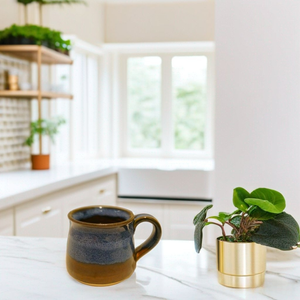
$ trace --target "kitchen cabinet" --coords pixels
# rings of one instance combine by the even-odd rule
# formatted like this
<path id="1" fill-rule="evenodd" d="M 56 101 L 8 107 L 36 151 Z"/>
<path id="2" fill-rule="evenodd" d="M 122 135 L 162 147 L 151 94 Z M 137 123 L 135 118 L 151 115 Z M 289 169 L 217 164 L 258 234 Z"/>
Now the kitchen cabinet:
<path id="1" fill-rule="evenodd" d="M 195 227 L 193 224 L 193 220 L 195 216 L 205 206 L 197 205 L 185 205 L 183 204 L 179 205 L 173 204 L 175 205 L 171 205 L 165 206 L 165 212 L 166 216 L 167 224 L 165 224 L 167 232 L 168 239 L 192 240 L 194 239 L 194 231 Z"/>
<path id="2" fill-rule="evenodd" d="M 0 236 L 10 236 L 14 234 L 14 216 L 13 209 L 6 209 L 8 210 L 0 211 Z"/>
<path id="3" fill-rule="evenodd" d="M 41 199 L 37 199 L 16 207 L 15 211 L 16 231 L 16 235 L 21 236 L 48 237 L 62 237 L 62 216 L 63 216 L 61 203 L 59 198 L 57 198 L 56 192 L 54 195 L 50 195 L 42 197 Z"/>
<path id="4" fill-rule="evenodd" d="M 158 219 L 162 227 L 162 239 L 169 239 L 193 240 L 194 234 L 194 228 L 193 221 L 194 217 L 207 203 L 195 203 L 180 201 L 170 201 L 170 203 L 165 202 L 161 203 L 156 200 L 150 201 L 144 200 L 146 201 L 140 200 L 141 201 L 126 199 L 118 199 L 118 205 L 132 210 L 134 214 L 145 213 L 151 214 Z M 152 225 L 148 223 L 142 223 L 137 228 L 135 235 L 135 239 L 146 239 L 150 234 L 152 230 Z"/>
<path id="5" fill-rule="evenodd" d="M 70 211 L 78 207 L 94 205 L 116 205 L 116 175 L 111 175 L 84 183 L 49 194 L 15 207 L 15 234 L 18 236 L 53 237 L 66 237 L 68 233 L 69 223 L 67 216 Z"/>

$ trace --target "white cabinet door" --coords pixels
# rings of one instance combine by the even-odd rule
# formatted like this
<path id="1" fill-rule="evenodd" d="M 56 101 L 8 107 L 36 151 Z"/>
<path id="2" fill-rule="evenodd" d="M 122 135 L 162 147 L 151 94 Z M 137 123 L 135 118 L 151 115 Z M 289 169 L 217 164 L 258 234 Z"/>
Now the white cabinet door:
<path id="1" fill-rule="evenodd" d="M 163 205 L 154 204 L 148 203 L 137 203 L 127 202 L 122 200 L 118 202 L 118 205 L 122 207 L 126 208 L 130 210 L 136 215 L 136 214 L 145 213 L 153 215 L 159 222 L 161 224 L 162 230 L 162 237 L 163 239 L 165 234 L 164 231 L 163 224 L 164 218 L 164 214 Z M 148 238 L 152 232 L 153 226 L 150 222 L 144 222 L 140 224 L 137 227 L 135 234 L 135 239 L 140 239 L 144 240 Z"/>
<path id="2" fill-rule="evenodd" d="M 98 205 L 116 205 L 116 176 L 114 175 L 103 178 L 68 189 L 62 191 L 63 215 L 63 236 L 67 237 L 69 229 L 69 224 L 68 213 L 74 209 L 81 207 L 87 206 Z"/>
<path id="3" fill-rule="evenodd" d="M 136 214 L 141 213 L 147 213 L 151 214 L 158 219 L 162 227 L 162 239 L 181 240 L 193 240 L 194 236 L 194 228 L 193 221 L 194 217 L 204 206 L 200 204 L 181 203 L 179 204 L 174 203 L 170 204 L 159 204 L 159 202 L 153 203 L 142 203 L 142 200 L 138 201 L 130 200 L 118 199 L 118 205 L 127 208 L 131 210 Z M 142 223 L 137 228 L 135 236 L 138 239 L 143 239 L 147 238 L 150 234 L 152 229 L 152 224 Z"/>
<path id="4" fill-rule="evenodd" d="M 165 217 L 167 235 L 167 239 L 176 240 L 194 240 L 194 229 L 193 220 L 196 214 L 201 211 L 204 206 L 192 205 L 187 205 L 181 204 L 179 205 L 168 205 L 165 207 L 166 213 L 166 219 Z"/>
<path id="5" fill-rule="evenodd" d="M 14 235 L 14 216 L 13 209 L 6 209 L 8 210 L 1 211 L 0 214 L 0 236 L 10 236 Z"/>
<path id="6" fill-rule="evenodd" d="M 112 175 L 101 179 L 96 181 L 90 186 L 91 198 L 91 204 L 94 205 L 110 205 L 115 206 L 117 201 L 117 197 L 116 192 L 117 188 L 116 183 L 116 175 Z"/>
<path id="7" fill-rule="evenodd" d="M 79 207 L 95 205 L 116 205 L 116 175 L 111 175 L 103 178 L 91 181 L 62 190 L 18 206 L 15 209 L 15 213 L 16 235 L 23 236 L 54 237 L 66 237 L 69 229 L 69 221 L 67 216 L 70 211 Z M 0 223 L 0 231 L 1 229 L 1 221 Z"/>
<path id="8" fill-rule="evenodd" d="M 57 192 L 39 199 L 34 200 L 16 207 L 15 209 L 16 231 L 16 235 L 21 236 L 48 237 L 62 237 L 62 205 Z"/>

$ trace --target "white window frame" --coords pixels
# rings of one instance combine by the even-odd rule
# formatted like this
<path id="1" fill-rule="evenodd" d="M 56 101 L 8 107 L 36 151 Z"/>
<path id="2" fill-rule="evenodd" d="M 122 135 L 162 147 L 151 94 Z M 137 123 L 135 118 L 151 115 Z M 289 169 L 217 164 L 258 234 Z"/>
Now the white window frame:
<path id="1" fill-rule="evenodd" d="M 183 43 L 166 43 L 122 44 L 105 44 L 105 50 L 112 55 L 112 65 L 111 69 L 114 74 L 110 77 L 114 79 L 113 102 L 113 114 L 112 118 L 118 123 L 114 132 L 114 136 L 113 140 L 118 140 L 117 144 L 113 143 L 112 148 L 117 147 L 118 149 L 114 157 L 174 158 L 209 159 L 213 158 L 213 119 L 214 97 L 214 42 L 185 42 Z M 175 150 L 173 140 L 173 119 L 172 106 L 173 101 L 172 94 L 172 66 L 171 61 L 174 56 L 207 56 L 207 123 L 205 135 L 205 143 L 206 147 L 204 151 L 194 150 Z M 127 77 L 127 59 L 131 57 L 142 57 L 144 56 L 157 56 L 162 58 L 162 83 L 161 90 L 161 112 L 162 144 L 160 149 L 129 149 L 128 122 Z"/>

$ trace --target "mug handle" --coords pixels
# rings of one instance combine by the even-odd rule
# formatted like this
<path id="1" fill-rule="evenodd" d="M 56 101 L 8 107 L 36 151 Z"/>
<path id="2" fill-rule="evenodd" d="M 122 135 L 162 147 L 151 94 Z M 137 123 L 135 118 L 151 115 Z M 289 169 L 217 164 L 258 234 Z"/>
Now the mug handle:
<path id="1" fill-rule="evenodd" d="M 158 243 L 160 239 L 162 234 L 162 230 L 160 224 L 156 218 L 151 215 L 147 214 L 139 214 L 134 217 L 133 227 L 134 225 L 134 231 L 135 233 L 136 228 L 140 223 L 145 222 L 149 222 L 153 225 L 153 229 L 151 234 L 147 240 L 140 245 L 135 249 L 135 260 L 137 261 L 143 256 L 155 247 Z"/>

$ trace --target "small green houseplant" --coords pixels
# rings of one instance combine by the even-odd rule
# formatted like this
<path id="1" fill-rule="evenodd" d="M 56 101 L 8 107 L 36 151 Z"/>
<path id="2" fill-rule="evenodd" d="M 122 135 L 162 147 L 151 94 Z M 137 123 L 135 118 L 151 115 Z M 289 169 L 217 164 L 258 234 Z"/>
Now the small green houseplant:
<path id="1" fill-rule="evenodd" d="M 61 125 L 66 123 L 65 119 L 61 117 L 57 117 L 52 119 L 47 120 L 45 119 L 41 119 L 31 122 L 30 133 L 29 137 L 25 140 L 24 145 L 31 147 L 34 143 L 35 137 L 40 136 L 48 136 L 53 143 L 55 136 L 59 132 L 58 130 Z M 32 167 L 33 170 L 40 170 L 49 169 L 50 165 L 50 156 L 48 155 L 40 154 L 35 155 L 33 154 L 31 155 Z"/>
<path id="2" fill-rule="evenodd" d="M 261 285 L 264 279 L 265 266 L 265 262 L 261 262 L 264 264 L 257 273 L 250 274 L 235 274 L 235 270 L 240 270 L 239 264 L 244 264 L 243 269 L 247 269 L 248 265 L 252 267 L 257 263 L 249 263 L 249 258 L 243 257 L 248 251 L 253 259 L 259 255 L 256 253 L 262 253 L 261 256 L 265 256 L 262 247 L 267 246 L 282 250 L 291 250 L 300 247 L 300 236 L 299 225 L 295 219 L 284 211 L 286 204 L 285 199 L 282 194 L 277 191 L 266 188 L 258 188 L 250 193 L 242 187 L 238 187 L 233 190 L 233 204 L 237 209 L 231 213 L 221 212 L 218 215 L 207 217 L 207 213 L 214 205 L 208 205 L 196 215 L 193 221 L 195 228 L 194 238 L 195 250 L 199 253 L 202 247 L 203 231 L 204 226 L 215 225 L 221 228 L 222 235 L 217 240 L 217 249 L 219 282 L 224 285 L 232 287 L 253 287 Z M 226 234 L 225 225 L 231 229 L 231 234 Z M 233 254 L 236 258 L 233 262 L 232 258 Z M 228 270 L 233 271 L 230 275 Z M 259 275 L 262 279 L 257 279 Z M 229 264 L 224 267 L 225 263 Z"/>
<path id="3" fill-rule="evenodd" d="M 64 40 L 61 36 L 61 32 L 53 30 L 49 28 L 35 25 L 25 25 L 21 26 L 14 24 L 0 31 L 0 45 L 22 45 L 26 44 L 41 45 L 45 46 L 62 53 L 68 54 L 71 49 L 71 44 L 70 40 Z"/>

